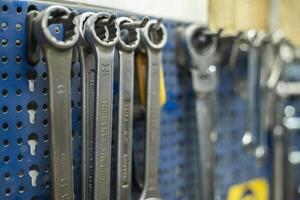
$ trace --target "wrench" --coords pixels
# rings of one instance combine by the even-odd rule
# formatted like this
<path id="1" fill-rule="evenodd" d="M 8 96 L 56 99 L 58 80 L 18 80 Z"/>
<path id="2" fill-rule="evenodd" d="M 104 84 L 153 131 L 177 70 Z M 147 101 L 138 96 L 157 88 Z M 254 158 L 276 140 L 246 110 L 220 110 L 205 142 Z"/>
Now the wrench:
<path id="1" fill-rule="evenodd" d="M 73 199 L 73 172 L 72 145 L 71 112 L 71 68 L 73 48 L 77 41 L 79 36 L 78 27 L 78 22 L 74 13 L 65 7 L 56 5 L 57 6 L 51 6 L 39 13 L 34 22 L 35 35 L 39 44 L 41 47 L 46 58 L 46 64 L 48 72 L 50 109 L 50 114 L 51 146 L 51 161 L 52 183 L 52 200 L 69 200 Z M 64 25 L 64 41 L 59 41 L 54 37 L 51 34 L 47 27 L 54 23 L 59 23 Z"/>
<path id="2" fill-rule="evenodd" d="M 79 26 L 79 31 L 80 35 L 79 40 L 77 44 L 77 48 L 81 67 L 82 87 L 82 137 L 82 192 L 82 200 L 91 200 L 93 197 L 93 180 L 94 161 L 93 157 L 94 153 L 94 132 L 95 98 L 95 60 L 90 48 L 86 42 L 84 36 L 85 29 L 85 24 L 88 18 L 95 14 L 91 12 L 87 12 L 78 16 Z"/>
<path id="3" fill-rule="evenodd" d="M 162 49 L 165 45 L 167 41 L 167 32 L 165 26 L 161 22 L 161 20 L 150 20 L 147 24 L 141 31 L 141 39 L 142 45 L 146 48 L 148 59 L 147 91 L 146 118 L 146 141 L 145 162 L 145 166 L 144 170 L 145 176 L 144 185 L 140 200 L 150 200 L 161 199 L 158 181 L 158 172 L 159 146 L 160 142 L 159 138 L 160 130 L 160 71 L 163 66 L 162 61 Z"/>
<path id="4" fill-rule="evenodd" d="M 214 147 L 213 136 L 215 135 L 214 126 L 215 122 L 214 105 L 214 95 L 217 85 L 216 53 L 217 47 L 217 35 L 206 35 L 207 29 L 196 24 L 193 24 L 186 29 L 185 34 L 185 38 L 192 61 L 192 66 L 191 70 L 193 87 L 196 95 L 196 113 L 198 133 L 198 138 L 199 158 L 201 169 L 201 193 L 202 199 L 208 200 L 212 200 L 214 195 L 214 157 L 213 159 L 214 151 Z"/>
<path id="5" fill-rule="evenodd" d="M 120 76 L 119 87 L 120 91 L 119 95 L 119 105 L 118 128 L 118 151 L 117 180 L 117 200 L 127 200 L 131 199 L 131 192 L 132 156 L 132 139 L 133 117 L 133 102 L 134 80 L 134 51 L 138 46 L 140 42 L 140 33 L 136 28 L 142 28 L 148 22 L 148 18 L 144 18 L 142 22 L 138 23 L 134 21 L 127 17 L 122 17 L 117 19 L 120 29 L 120 36 L 118 42 L 117 47 L 119 51 L 120 69 Z"/>
<path id="6" fill-rule="evenodd" d="M 118 40 L 119 34 L 119 29 L 115 20 L 117 16 L 108 14 L 109 13 L 100 12 L 88 18 L 88 19 L 85 25 L 85 38 L 92 50 L 95 57 L 96 69 L 96 87 L 95 118 L 94 163 L 94 185 L 93 198 L 96 200 L 106 200 L 110 199 L 110 175 L 111 153 L 112 129 L 112 115 L 113 93 L 113 78 L 114 58 L 115 46 Z"/>

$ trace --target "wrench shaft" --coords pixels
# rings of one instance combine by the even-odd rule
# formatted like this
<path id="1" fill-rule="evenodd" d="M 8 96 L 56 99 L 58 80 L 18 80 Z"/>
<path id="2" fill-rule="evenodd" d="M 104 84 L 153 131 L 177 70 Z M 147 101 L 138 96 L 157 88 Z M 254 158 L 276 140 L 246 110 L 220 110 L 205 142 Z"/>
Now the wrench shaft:
<path id="1" fill-rule="evenodd" d="M 85 49 L 81 46 L 78 46 L 79 57 L 81 65 L 82 81 L 82 200 L 91 200 L 93 193 L 93 181 L 94 159 L 93 157 L 94 153 L 94 134 L 95 96 L 95 71 L 94 58 L 93 54 Z"/>
<path id="2" fill-rule="evenodd" d="M 131 166 L 132 160 L 132 137 L 133 115 L 133 101 L 134 79 L 134 52 L 130 52 L 120 51 L 120 81 L 119 83 L 120 87 L 119 107 L 119 111 L 118 150 L 118 169 L 117 192 L 117 200 L 126 200 L 130 199 L 131 195 L 131 176 L 132 170 Z"/>
<path id="3" fill-rule="evenodd" d="M 145 178 L 144 189 L 142 195 L 142 199 L 146 199 L 155 198 L 160 199 L 160 195 L 158 183 L 158 168 L 159 150 L 160 118 L 160 70 L 162 67 L 162 55 L 160 51 L 156 51 L 149 48 L 147 49 L 148 56 L 148 64 L 147 99 L 147 103 L 146 126 L 146 142 L 145 165 Z"/>
<path id="4" fill-rule="evenodd" d="M 213 126 L 212 122 L 213 116 L 213 109 L 212 100 L 209 93 L 208 96 L 197 97 L 196 104 L 196 108 L 197 116 L 196 114 L 198 129 L 198 147 L 200 151 L 200 155 L 199 153 L 201 164 L 201 177 L 202 193 L 203 199 L 213 199 L 214 177 L 213 169 L 214 163 L 213 154 L 214 156 L 213 149 L 214 145 L 211 138 L 211 135 L 213 131 Z"/>
<path id="5" fill-rule="evenodd" d="M 49 46 L 44 49 L 45 57 L 46 55 L 49 85 L 50 111 L 51 135 L 51 151 L 52 183 L 52 199 L 56 199 L 69 200 L 73 199 L 73 172 L 72 165 L 73 161 L 72 156 L 72 140 L 71 117 L 71 83 L 70 79 L 71 75 L 72 49 L 60 51 Z"/>
<path id="6" fill-rule="evenodd" d="M 96 85 L 95 124 L 95 168 L 94 173 L 95 177 L 94 182 L 94 200 L 108 200 L 110 195 L 110 175 L 111 153 L 112 125 L 112 113 L 113 91 L 113 79 L 114 57 L 114 48 L 106 48 L 101 46 L 97 46 L 92 48 L 96 57 L 96 67 L 97 65 L 96 74 Z"/>

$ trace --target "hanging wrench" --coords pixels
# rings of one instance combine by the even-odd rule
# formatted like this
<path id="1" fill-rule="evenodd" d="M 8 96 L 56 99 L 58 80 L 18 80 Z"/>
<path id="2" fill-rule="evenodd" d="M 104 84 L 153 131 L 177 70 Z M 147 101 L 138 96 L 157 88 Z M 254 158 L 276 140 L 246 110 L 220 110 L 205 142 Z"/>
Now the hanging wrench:
<path id="1" fill-rule="evenodd" d="M 117 16 L 101 12 L 89 17 L 85 25 L 85 38 L 92 50 L 95 57 L 96 69 L 96 89 L 95 118 L 94 163 L 94 189 L 93 193 L 94 200 L 106 200 L 110 199 L 110 175 L 111 153 L 112 127 L 112 115 L 113 93 L 113 78 L 114 58 L 115 46 L 118 40 L 119 34 L 119 29 L 115 20 Z"/>
<path id="2" fill-rule="evenodd" d="M 117 200 L 127 200 L 131 199 L 131 191 L 132 157 L 132 139 L 133 117 L 133 102 L 134 80 L 134 51 L 138 46 L 140 42 L 140 33 L 136 28 L 141 28 L 145 26 L 148 21 L 148 18 L 144 18 L 142 22 L 135 22 L 129 18 L 125 17 L 122 17 L 117 19 L 120 29 L 120 35 L 117 47 L 119 51 L 120 69 L 119 93 L 119 97 L 118 142 L 118 153 L 117 176 Z"/>
<path id="3" fill-rule="evenodd" d="M 216 66 L 217 62 L 217 43 L 218 37 L 221 32 L 214 34 L 208 32 L 207 28 L 194 24 L 185 29 L 185 39 L 190 56 L 192 60 L 191 63 L 192 82 L 196 97 L 196 111 L 198 134 L 198 138 L 199 158 L 201 169 L 200 179 L 201 183 L 201 199 L 212 200 L 214 195 L 214 170 L 213 168 L 214 164 L 214 144 L 213 139 L 215 135 L 214 124 L 215 126 L 214 96 L 217 85 L 217 70 Z"/>
<path id="4" fill-rule="evenodd" d="M 146 125 L 146 137 L 145 166 L 144 170 L 145 176 L 144 185 L 140 200 L 150 200 L 161 199 L 158 181 L 158 164 L 159 155 L 160 119 L 160 71 L 162 67 L 162 49 L 165 45 L 167 41 L 167 32 L 165 26 L 161 22 L 161 20 L 150 20 L 147 24 L 141 31 L 141 39 L 142 45 L 147 49 L 148 63 L 147 88 Z"/>
<path id="5" fill-rule="evenodd" d="M 85 29 L 85 24 L 88 18 L 95 14 L 91 12 L 87 12 L 78 16 L 79 26 L 79 31 L 80 35 L 79 40 L 77 44 L 77 48 L 81 67 L 82 95 L 82 135 L 82 179 L 82 192 L 82 200 L 93 200 L 93 176 L 94 164 L 93 159 L 94 153 L 94 132 L 95 98 L 95 62 L 94 56 L 91 49 L 86 42 L 84 37 Z"/>
<path id="6" fill-rule="evenodd" d="M 73 199 L 73 177 L 72 140 L 71 117 L 71 68 L 73 48 L 77 41 L 79 36 L 78 27 L 78 22 L 73 12 L 62 6 L 51 6 L 39 13 L 34 23 L 35 35 L 38 42 L 41 47 L 46 58 L 46 63 L 48 72 L 50 109 L 51 149 L 52 191 L 52 200 L 69 200 Z M 64 41 L 59 41 L 53 36 L 51 34 L 48 28 L 53 23 L 63 24 L 64 28 Z"/>

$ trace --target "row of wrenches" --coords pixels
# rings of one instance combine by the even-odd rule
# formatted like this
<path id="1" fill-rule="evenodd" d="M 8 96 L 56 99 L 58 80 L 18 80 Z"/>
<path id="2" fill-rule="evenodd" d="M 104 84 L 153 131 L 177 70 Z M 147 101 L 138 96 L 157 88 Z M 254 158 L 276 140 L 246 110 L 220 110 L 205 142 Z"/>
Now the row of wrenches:
<path id="1" fill-rule="evenodd" d="M 36 11 L 29 12 L 27 19 L 27 24 L 29 35 L 28 52 L 28 62 L 35 65 L 40 61 L 40 48 L 45 56 L 48 74 L 50 110 L 51 150 L 52 200 L 67 200 L 74 199 L 73 188 L 74 190 L 73 173 L 71 115 L 71 72 L 74 53 L 77 50 L 81 67 L 82 87 L 82 200 L 110 200 L 111 180 L 111 157 L 113 90 L 115 49 L 118 48 L 120 68 L 119 89 L 118 141 L 117 200 L 131 200 L 132 152 L 133 100 L 134 82 L 134 53 L 138 46 L 146 50 L 148 63 L 147 72 L 146 138 L 144 171 L 145 176 L 140 199 L 160 199 L 158 180 L 158 165 L 160 118 L 160 71 L 162 67 L 162 49 L 167 41 L 167 31 L 161 20 L 150 20 L 146 17 L 138 22 L 126 17 L 117 18 L 116 15 L 103 12 L 96 13 L 88 12 L 78 15 L 73 11 L 63 6 L 53 5 L 40 12 Z M 59 24 L 63 26 L 63 40 L 58 39 L 52 35 L 48 27 L 53 24 Z"/>

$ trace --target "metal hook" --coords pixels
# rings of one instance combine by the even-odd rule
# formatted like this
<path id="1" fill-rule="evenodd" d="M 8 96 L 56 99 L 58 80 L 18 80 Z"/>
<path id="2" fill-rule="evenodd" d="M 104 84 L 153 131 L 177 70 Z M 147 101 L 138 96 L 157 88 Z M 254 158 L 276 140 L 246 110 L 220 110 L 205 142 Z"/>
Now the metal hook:
<path id="1" fill-rule="evenodd" d="M 135 22 L 126 22 L 122 24 L 120 24 L 120 29 L 129 29 L 142 28 L 148 23 L 149 19 L 149 17 L 145 16 L 147 17 L 144 17 L 141 21 Z"/>
<path id="2" fill-rule="evenodd" d="M 110 25 L 116 20 L 117 16 L 116 14 L 111 14 L 107 20 L 105 21 L 101 21 L 98 23 L 105 26 Z"/>
<path id="3" fill-rule="evenodd" d="M 156 30 L 159 30 L 161 24 L 163 20 L 162 18 L 158 18 L 156 23 L 152 28 Z"/>

